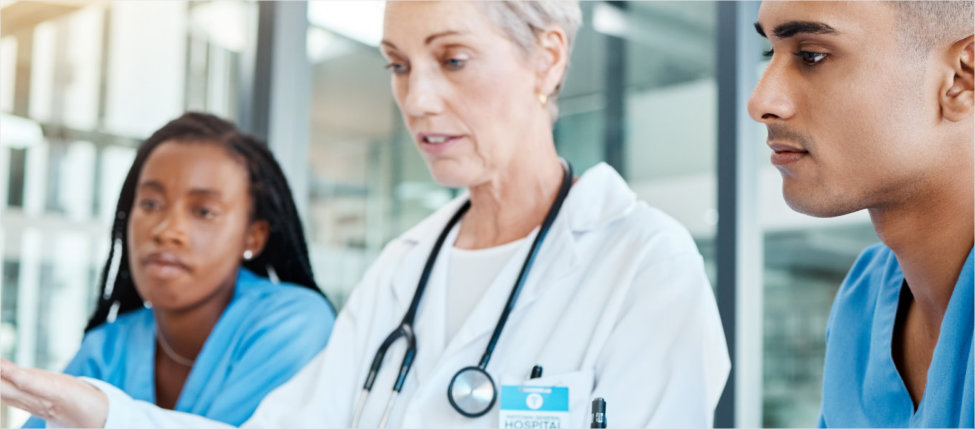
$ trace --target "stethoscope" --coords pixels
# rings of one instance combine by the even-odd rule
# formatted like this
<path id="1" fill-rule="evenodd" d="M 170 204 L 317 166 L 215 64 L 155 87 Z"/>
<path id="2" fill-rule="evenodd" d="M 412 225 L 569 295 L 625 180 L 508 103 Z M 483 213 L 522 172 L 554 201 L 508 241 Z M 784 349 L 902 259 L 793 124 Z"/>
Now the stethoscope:
<path id="1" fill-rule="evenodd" d="M 572 184 L 572 168 L 564 159 L 562 165 L 564 174 L 560 189 L 544 220 L 527 256 L 488 344 L 477 366 L 464 367 L 454 375 L 447 389 L 448 400 L 455 410 L 467 417 L 474 418 L 486 414 L 493 406 L 497 399 L 497 389 L 493 378 L 485 371 L 506 322 L 516 302 L 540 247 L 556 218 Z M 402 338 L 406 340 L 407 346 L 399 372 L 379 425 L 380 429 L 385 427 L 394 404 L 403 387 L 416 355 L 416 339 L 413 325 L 419 303 L 440 250 L 450 231 L 469 209 L 471 204 L 468 199 L 460 208 L 447 224 L 439 236 L 426 262 L 410 305 L 400 325 L 381 344 L 373 360 L 355 409 L 352 427 L 357 427 L 367 398 L 373 386 L 387 351 L 391 345 Z"/>

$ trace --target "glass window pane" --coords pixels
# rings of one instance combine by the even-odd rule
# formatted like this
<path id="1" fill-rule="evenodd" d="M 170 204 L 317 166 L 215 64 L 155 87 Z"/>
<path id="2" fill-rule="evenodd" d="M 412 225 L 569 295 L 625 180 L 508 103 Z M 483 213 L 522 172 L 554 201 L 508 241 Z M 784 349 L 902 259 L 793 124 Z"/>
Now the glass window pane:
<path id="1" fill-rule="evenodd" d="M 169 1 L 165 2 L 120 2 L 112 4 L 109 49 L 105 127 L 112 132 L 128 136 L 146 136 L 183 111 L 185 78 L 187 6 L 186 1 Z"/>
<path id="2" fill-rule="evenodd" d="M 18 65 L 17 60 L 17 43 L 16 39 L 12 37 L 0 39 L 0 111 L 7 113 L 13 112 L 14 102 L 15 72 Z"/>
<path id="3" fill-rule="evenodd" d="M 0 319 L 0 355 L 24 365 L 60 371 L 76 351 L 96 295 L 97 279 L 108 251 L 108 235 L 121 185 L 134 157 L 137 143 L 165 122 L 183 113 L 189 83 L 205 97 L 198 107 L 231 117 L 236 114 L 241 52 L 253 48 L 256 5 L 250 2 L 102 2 L 88 3 L 0 2 L 0 14 L 17 7 L 17 13 L 36 18 L 0 39 L 0 89 L 4 131 L 0 136 L 0 236 L 2 315 Z M 20 426 L 27 416 L 4 405 L 0 407 L 0 427 Z M 202 69 L 185 68 L 189 42 L 205 53 Z M 208 14 L 217 23 L 204 31 L 188 24 L 194 16 Z"/>
<path id="4" fill-rule="evenodd" d="M 383 3 L 374 1 L 330 1 L 309 3 L 308 55 L 313 68 L 309 158 L 311 177 L 308 230 L 314 266 L 320 284 L 336 305 L 340 306 L 385 244 L 449 200 L 452 192 L 434 183 L 403 125 L 390 89 L 390 76 L 377 46 L 381 35 Z"/>
<path id="5" fill-rule="evenodd" d="M 566 87 L 559 101 L 561 114 L 556 130 L 560 154 L 570 160 L 580 172 L 598 162 L 607 161 L 607 128 L 617 121 L 624 130 L 622 168 L 625 178 L 640 199 L 672 216 L 689 229 L 705 258 L 710 278 L 714 283 L 713 244 L 717 219 L 716 202 L 716 85 L 714 75 L 714 34 L 716 9 L 713 2 L 664 2 L 582 2 L 585 24 L 580 30 Z M 607 104 L 621 98 L 623 117 L 607 114 Z M 612 94 L 616 90 L 607 83 L 616 80 L 623 80 L 622 94 Z M 624 67 L 613 67 L 614 57 L 622 57 Z M 618 38 L 622 43 L 614 46 L 611 38 Z"/>

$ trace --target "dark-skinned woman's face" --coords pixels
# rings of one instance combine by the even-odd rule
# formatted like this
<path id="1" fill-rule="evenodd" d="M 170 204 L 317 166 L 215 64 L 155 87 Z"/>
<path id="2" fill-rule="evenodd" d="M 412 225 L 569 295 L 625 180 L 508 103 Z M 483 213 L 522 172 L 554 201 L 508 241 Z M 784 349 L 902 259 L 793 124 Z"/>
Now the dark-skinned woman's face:
<path id="1" fill-rule="evenodd" d="M 229 299 L 236 279 L 236 273 L 246 249 L 258 255 L 267 237 L 267 221 L 251 222 L 251 201 L 247 171 L 241 161 L 221 146 L 212 143 L 167 141 L 159 145 L 146 160 L 137 182 L 136 192 L 128 223 L 129 265 L 138 294 L 155 308 L 177 311 L 191 309 L 216 299 Z"/>

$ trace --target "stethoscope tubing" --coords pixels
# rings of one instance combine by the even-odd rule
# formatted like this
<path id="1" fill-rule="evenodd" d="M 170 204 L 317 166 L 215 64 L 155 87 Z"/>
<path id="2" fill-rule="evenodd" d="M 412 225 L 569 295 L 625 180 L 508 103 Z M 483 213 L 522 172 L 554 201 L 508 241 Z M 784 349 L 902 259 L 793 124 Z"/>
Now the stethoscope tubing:
<path id="1" fill-rule="evenodd" d="M 481 370 L 485 370 L 499 340 L 502 331 L 508 319 L 527 280 L 528 274 L 536 258 L 541 246 L 561 208 L 572 184 L 572 170 L 570 164 L 564 163 L 564 177 L 558 193 L 552 205 L 547 213 L 533 242 L 529 255 L 524 262 L 518 276 L 515 284 L 497 323 L 493 333 L 478 366 Z"/>
<path id="2" fill-rule="evenodd" d="M 353 415 L 352 427 L 358 427 L 366 400 L 373 387 L 387 351 L 400 338 L 407 339 L 407 348 L 390 398 L 387 403 L 379 427 L 384 429 L 396 399 L 401 391 L 416 355 L 416 340 L 413 326 L 420 301 L 423 295 L 440 250 L 453 227 L 470 208 L 471 202 L 467 199 L 451 218 L 438 237 L 425 264 L 409 307 L 399 326 L 387 336 L 377 351 L 371 364 Z M 496 325 L 488 344 L 478 364 L 478 368 L 486 373 L 486 368 L 495 349 L 508 318 L 513 310 L 543 241 L 557 216 L 572 184 L 572 166 L 563 160 L 564 175 L 561 186 L 555 200 L 547 213 L 533 242 L 528 256 L 523 264 L 516 282 Z M 463 415 L 474 418 L 484 413 L 470 414 L 460 409 L 451 401 L 455 409 Z"/>

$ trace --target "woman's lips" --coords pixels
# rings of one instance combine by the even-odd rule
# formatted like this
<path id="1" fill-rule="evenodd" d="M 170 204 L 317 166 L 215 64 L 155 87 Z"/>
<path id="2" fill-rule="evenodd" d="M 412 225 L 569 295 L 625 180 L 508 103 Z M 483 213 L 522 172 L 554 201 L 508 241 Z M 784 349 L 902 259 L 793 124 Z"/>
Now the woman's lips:
<path id="1" fill-rule="evenodd" d="M 421 150 L 429 154 L 438 154 L 443 152 L 463 139 L 464 135 L 458 135 L 434 133 L 419 133 L 417 136 L 417 141 Z"/>
<path id="2" fill-rule="evenodd" d="M 171 254 L 152 254 L 143 259 L 143 265 L 149 275 L 163 279 L 170 279 L 187 273 L 190 271 L 188 266 L 181 262 L 178 258 Z"/>

